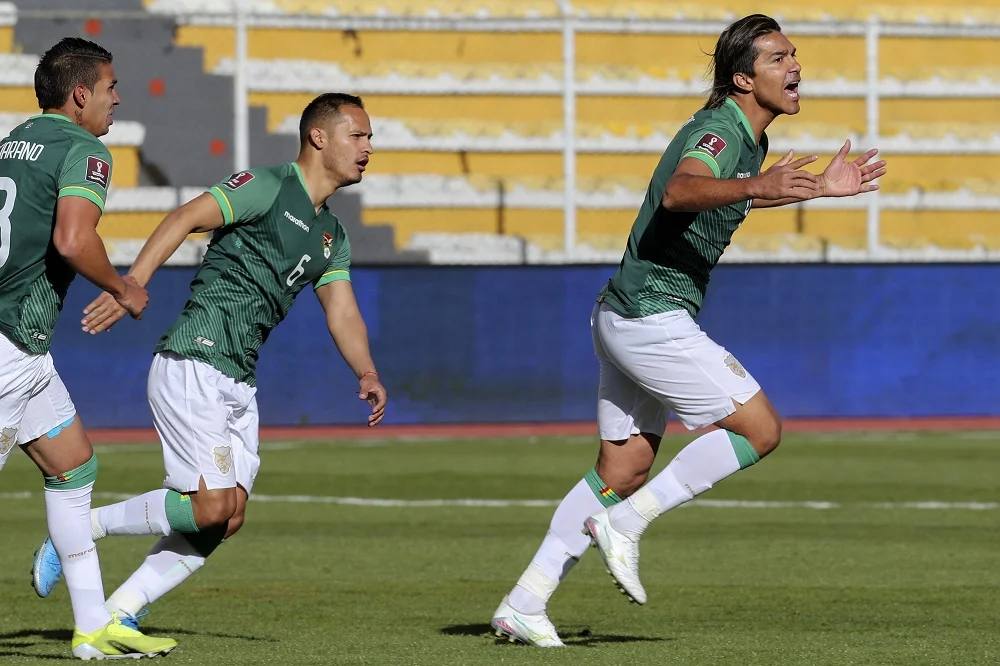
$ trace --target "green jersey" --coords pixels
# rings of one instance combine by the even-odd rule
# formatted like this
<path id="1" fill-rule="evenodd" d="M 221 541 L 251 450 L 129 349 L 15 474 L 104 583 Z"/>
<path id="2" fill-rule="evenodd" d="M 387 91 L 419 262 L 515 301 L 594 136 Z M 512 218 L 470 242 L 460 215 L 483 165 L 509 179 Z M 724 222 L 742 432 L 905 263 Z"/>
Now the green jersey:
<path id="1" fill-rule="evenodd" d="M 317 214 L 297 164 L 293 163 L 241 172 L 208 190 L 221 208 L 225 225 L 215 233 L 191 286 L 191 295 L 178 319 L 157 344 L 156 351 L 170 351 L 210 365 L 231 378 L 254 386 L 257 352 L 275 326 L 284 319 L 304 285 L 311 282 L 315 289 L 334 281 L 350 279 L 350 246 L 345 229 L 324 205 Z"/>
<path id="2" fill-rule="evenodd" d="M 86 198 L 103 210 L 111 175 L 112 159 L 108 150 L 100 140 L 61 114 L 42 114 L 29 119 L 14 129 L 0 144 L 0 273 L 0 332 L 29 353 L 44 354 L 49 350 L 56 320 L 75 273 L 55 250 L 52 241 L 58 198 L 73 196 Z"/>
<path id="3" fill-rule="evenodd" d="M 618 269 L 598 297 L 624 317 L 643 317 L 684 308 L 694 317 L 700 309 L 712 270 L 751 209 L 752 199 L 698 214 L 669 212 L 661 206 L 665 186 L 681 160 L 690 157 L 706 162 L 717 179 L 751 178 L 758 175 L 767 151 L 767 137 L 763 135 L 758 146 L 747 118 L 731 98 L 719 108 L 699 111 L 682 127 L 671 141 L 655 169 L 644 201 L 633 224 L 625 253 Z"/>

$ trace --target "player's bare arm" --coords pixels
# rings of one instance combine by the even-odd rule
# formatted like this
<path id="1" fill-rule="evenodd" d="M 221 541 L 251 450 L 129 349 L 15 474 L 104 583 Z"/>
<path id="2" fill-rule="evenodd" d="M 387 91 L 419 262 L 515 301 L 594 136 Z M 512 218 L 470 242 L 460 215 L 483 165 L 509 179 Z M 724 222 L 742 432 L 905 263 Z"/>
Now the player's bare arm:
<path id="1" fill-rule="evenodd" d="M 682 159 L 668 181 L 663 195 L 662 206 L 672 212 L 700 212 L 723 207 L 751 199 L 765 199 L 778 200 L 791 197 L 814 198 L 822 191 L 821 177 L 800 169 L 816 160 L 817 156 L 809 156 L 774 166 L 763 174 L 752 178 L 722 179 L 716 178 L 710 167 L 701 160 L 690 157 Z"/>
<path id="2" fill-rule="evenodd" d="M 339 351 L 359 380 L 360 384 L 359 398 L 368 402 L 373 412 L 368 418 L 368 426 L 376 426 L 383 419 L 387 398 L 387 393 L 378 376 L 370 351 L 367 328 L 359 310 L 350 281 L 340 280 L 326 284 L 316 289 L 316 294 L 325 312 L 328 328 Z"/>
<path id="3" fill-rule="evenodd" d="M 191 233 L 201 233 L 220 228 L 223 224 L 223 216 L 218 204 L 212 196 L 206 193 L 176 209 L 163 219 L 143 246 L 128 275 L 143 287 L 147 285 L 153 274 L 180 246 Z M 82 322 L 83 332 L 96 334 L 107 330 L 124 316 L 124 311 L 115 300 L 102 294 L 85 308 Z"/>
<path id="4" fill-rule="evenodd" d="M 146 291 L 132 280 L 126 279 L 119 275 L 111 263 L 102 240 L 96 231 L 101 215 L 101 209 L 91 201 L 82 197 L 62 197 L 56 205 L 56 221 L 53 233 L 53 243 L 57 251 L 74 271 L 102 289 L 110 302 L 123 313 L 127 312 L 138 319 L 149 301 Z"/>
<path id="5" fill-rule="evenodd" d="M 886 160 L 870 161 L 878 155 L 878 149 L 870 149 L 851 162 L 847 160 L 852 144 L 847 140 L 841 150 L 831 161 L 821 176 L 822 191 L 819 196 L 836 197 L 853 196 L 859 194 L 879 190 L 879 185 L 874 181 L 887 173 L 887 164 Z M 806 199 L 790 197 L 782 200 L 755 200 L 753 208 L 775 207 L 800 202 Z M 794 156 L 794 150 L 791 150 L 770 168 L 786 165 Z"/>

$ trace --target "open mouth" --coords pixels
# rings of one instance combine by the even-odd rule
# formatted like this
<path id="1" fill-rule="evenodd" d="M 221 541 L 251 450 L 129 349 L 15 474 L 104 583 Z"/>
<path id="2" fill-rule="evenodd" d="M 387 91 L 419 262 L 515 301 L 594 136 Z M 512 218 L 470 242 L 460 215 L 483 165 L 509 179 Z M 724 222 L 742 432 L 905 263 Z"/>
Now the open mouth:
<path id="1" fill-rule="evenodd" d="M 785 86 L 784 91 L 786 95 L 790 100 L 795 101 L 799 101 L 799 94 L 798 89 L 799 85 L 799 81 L 795 81 Z"/>
<path id="2" fill-rule="evenodd" d="M 368 162 L 367 158 L 356 163 L 360 171 L 364 172 L 368 163 Z"/>

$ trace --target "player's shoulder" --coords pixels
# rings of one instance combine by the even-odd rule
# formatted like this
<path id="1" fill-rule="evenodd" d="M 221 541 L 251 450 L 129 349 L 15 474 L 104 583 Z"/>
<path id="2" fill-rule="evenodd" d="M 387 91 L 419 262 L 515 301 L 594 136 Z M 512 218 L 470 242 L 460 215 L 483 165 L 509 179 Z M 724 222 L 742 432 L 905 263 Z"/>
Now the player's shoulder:
<path id="1" fill-rule="evenodd" d="M 738 134 L 740 127 L 740 120 L 724 106 L 716 108 L 701 109 L 692 116 L 686 124 L 687 128 L 691 134 L 699 130 L 714 130 L 727 133 Z"/>
<path id="2" fill-rule="evenodd" d="M 236 172 L 230 175 L 227 179 L 220 182 L 219 186 L 229 192 L 247 192 L 252 191 L 256 192 L 273 191 L 275 194 L 286 176 L 282 168 L 284 165 L 260 167 Z"/>

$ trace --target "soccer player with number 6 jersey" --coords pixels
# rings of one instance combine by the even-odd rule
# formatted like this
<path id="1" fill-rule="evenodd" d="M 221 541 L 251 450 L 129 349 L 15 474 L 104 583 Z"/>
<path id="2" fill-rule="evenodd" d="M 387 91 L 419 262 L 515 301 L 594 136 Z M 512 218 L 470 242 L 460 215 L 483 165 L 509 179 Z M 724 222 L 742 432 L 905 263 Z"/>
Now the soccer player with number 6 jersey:
<path id="1" fill-rule="evenodd" d="M 259 349 L 274 327 L 284 319 L 302 288 L 311 284 L 325 312 L 328 329 L 341 354 L 359 381 L 358 397 L 370 404 L 369 426 L 376 426 L 383 417 L 387 398 L 370 353 L 366 326 L 357 306 L 350 279 L 350 245 L 345 230 L 324 203 L 339 188 L 360 182 L 372 151 L 370 121 L 359 97 L 329 92 L 311 101 L 300 120 L 300 154 L 295 162 L 237 173 L 167 216 L 148 239 L 129 273 L 143 286 L 191 232 L 215 232 L 191 287 L 191 294 L 180 316 L 157 344 L 148 382 L 148 399 L 163 448 L 166 473 L 163 489 L 91 511 L 93 539 L 119 535 L 156 535 L 161 537 L 137 571 L 108 599 L 106 608 L 133 616 L 197 571 L 223 540 L 232 537 L 243 524 L 247 500 L 259 467 L 255 366 Z M 124 312 L 113 299 L 100 297 L 86 309 L 83 330 L 98 334 L 120 319 Z M 42 591 L 50 590 L 60 576 L 60 567 L 47 540 L 36 556 L 36 569 L 44 571 Z"/>

